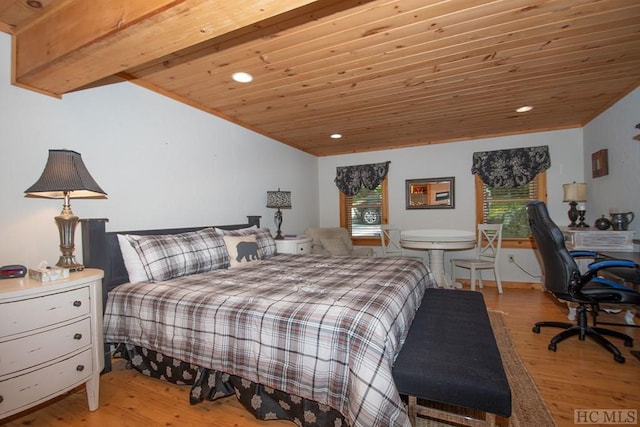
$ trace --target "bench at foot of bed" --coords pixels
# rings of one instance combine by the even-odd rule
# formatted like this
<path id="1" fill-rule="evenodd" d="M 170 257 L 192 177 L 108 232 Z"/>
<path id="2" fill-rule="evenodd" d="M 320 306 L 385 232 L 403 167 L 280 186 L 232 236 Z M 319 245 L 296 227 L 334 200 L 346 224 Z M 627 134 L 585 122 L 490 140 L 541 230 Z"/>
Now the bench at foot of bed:
<path id="1" fill-rule="evenodd" d="M 433 418 L 456 422 L 463 425 L 495 425 L 495 416 L 509 417 L 511 413 L 511 392 L 493 333 L 482 294 L 478 292 L 441 289 L 428 289 L 414 319 L 403 347 L 394 364 L 393 377 L 400 394 L 408 396 L 408 411 L 411 422 L 415 427 L 417 414 Z"/>

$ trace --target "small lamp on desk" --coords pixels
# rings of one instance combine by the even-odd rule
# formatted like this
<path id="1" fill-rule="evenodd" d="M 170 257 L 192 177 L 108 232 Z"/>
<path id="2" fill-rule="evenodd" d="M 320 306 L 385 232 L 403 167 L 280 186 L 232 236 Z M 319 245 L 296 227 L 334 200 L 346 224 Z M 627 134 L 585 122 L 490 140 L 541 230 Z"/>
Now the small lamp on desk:
<path id="1" fill-rule="evenodd" d="M 568 212 L 568 216 L 570 221 L 569 227 L 573 228 L 580 227 L 580 228 L 589 226 L 584 222 L 584 216 L 586 212 L 585 201 L 586 203 L 586 183 L 578 183 L 574 182 L 567 184 L 563 184 L 563 191 L 564 195 L 563 200 L 565 202 L 569 202 L 570 208 Z M 580 222 L 576 223 L 579 218 Z"/>
<path id="2" fill-rule="evenodd" d="M 39 179 L 25 191 L 25 197 L 64 199 L 62 212 L 55 219 L 59 230 L 61 255 L 57 264 L 58 267 L 67 268 L 71 271 L 83 270 L 84 266 L 76 262 L 74 251 L 75 247 L 74 240 L 74 234 L 79 218 L 73 214 L 70 205 L 70 198 L 106 198 L 106 194 L 93 179 L 82 161 L 81 154 L 70 150 L 53 150 L 49 150 L 49 156 L 43 172 Z"/>

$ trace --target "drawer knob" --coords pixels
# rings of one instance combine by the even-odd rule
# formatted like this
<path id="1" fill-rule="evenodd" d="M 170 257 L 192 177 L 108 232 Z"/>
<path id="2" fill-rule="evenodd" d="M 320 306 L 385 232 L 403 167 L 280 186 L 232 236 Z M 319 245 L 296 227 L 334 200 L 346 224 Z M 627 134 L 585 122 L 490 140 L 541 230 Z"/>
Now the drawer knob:
<path id="1" fill-rule="evenodd" d="M 82 372 L 84 369 L 85 368 L 84 365 L 78 365 L 76 368 L 76 369 L 78 372 Z"/>
<path id="2" fill-rule="evenodd" d="M 80 333 L 76 333 L 73 338 L 76 340 L 80 340 L 82 338 L 82 334 Z"/>
<path id="3" fill-rule="evenodd" d="M 78 300 L 77 300 L 73 302 L 73 306 L 76 307 L 80 307 L 82 304 L 82 302 Z"/>

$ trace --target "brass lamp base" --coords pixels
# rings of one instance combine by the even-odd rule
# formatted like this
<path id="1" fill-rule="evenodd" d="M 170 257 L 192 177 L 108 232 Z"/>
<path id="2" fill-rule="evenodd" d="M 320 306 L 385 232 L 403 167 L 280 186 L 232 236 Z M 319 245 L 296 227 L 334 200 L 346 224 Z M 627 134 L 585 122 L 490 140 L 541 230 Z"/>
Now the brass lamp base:
<path id="1" fill-rule="evenodd" d="M 283 219 L 282 218 L 282 213 L 280 209 L 279 207 L 274 215 L 274 221 L 277 226 L 277 233 L 275 237 L 273 238 L 276 240 L 283 240 L 284 238 L 282 234 L 281 233 L 281 227 Z"/>
<path id="2" fill-rule="evenodd" d="M 75 229 L 80 217 L 74 215 L 70 208 L 69 204 L 65 204 L 61 213 L 61 214 L 55 217 L 56 222 L 59 230 L 60 239 L 60 243 L 59 247 L 62 254 L 59 258 L 56 266 L 69 269 L 71 271 L 80 271 L 84 269 L 84 265 L 77 262 L 73 253 L 75 249 L 74 240 Z"/>

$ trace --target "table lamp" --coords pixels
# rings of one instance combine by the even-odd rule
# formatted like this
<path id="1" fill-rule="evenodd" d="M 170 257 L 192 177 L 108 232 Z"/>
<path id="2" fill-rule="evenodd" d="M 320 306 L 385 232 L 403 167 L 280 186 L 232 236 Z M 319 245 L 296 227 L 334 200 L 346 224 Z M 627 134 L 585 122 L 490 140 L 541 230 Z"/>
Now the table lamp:
<path id="1" fill-rule="evenodd" d="M 279 189 L 276 191 L 267 191 L 267 208 L 278 208 L 274 216 L 274 221 L 277 226 L 277 233 L 274 239 L 280 240 L 284 239 L 281 233 L 282 216 L 281 209 L 291 209 L 291 191 L 282 191 Z"/>
<path id="2" fill-rule="evenodd" d="M 39 179 L 25 191 L 25 197 L 64 199 L 62 212 L 55 219 L 59 230 L 61 255 L 56 265 L 63 268 L 67 268 L 71 271 L 79 271 L 84 269 L 83 265 L 76 262 L 74 251 L 74 234 L 79 217 L 75 216 L 71 210 L 70 203 L 70 198 L 106 198 L 106 194 L 98 185 L 91 176 L 83 162 L 80 153 L 69 150 L 57 150 L 51 149 L 43 172 Z"/>
<path id="3" fill-rule="evenodd" d="M 568 212 L 568 216 L 570 221 L 569 227 L 573 228 L 580 227 L 589 227 L 584 221 L 584 216 L 586 211 L 584 202 L 586 202 L 586 183 L 580 183 L 572 182 L 574 183 L 563 184 L 563 191 L 564 195 L 563 200 L 565 202 L 569 202 L 570 208 Z M 579 223 L 575 222 L 580 219 Z M 579 209 L 575 208 L 579 205 Z"/>

